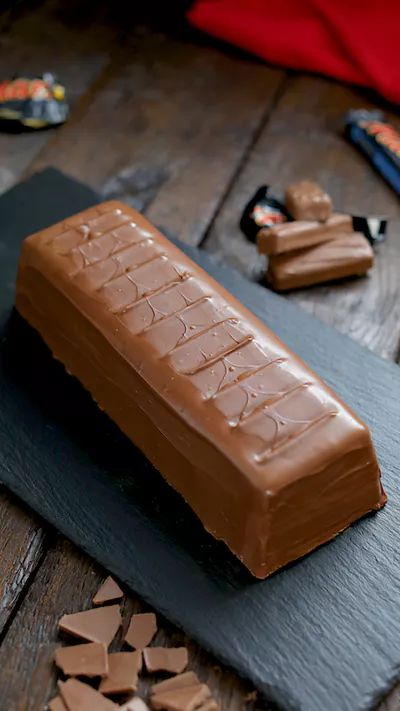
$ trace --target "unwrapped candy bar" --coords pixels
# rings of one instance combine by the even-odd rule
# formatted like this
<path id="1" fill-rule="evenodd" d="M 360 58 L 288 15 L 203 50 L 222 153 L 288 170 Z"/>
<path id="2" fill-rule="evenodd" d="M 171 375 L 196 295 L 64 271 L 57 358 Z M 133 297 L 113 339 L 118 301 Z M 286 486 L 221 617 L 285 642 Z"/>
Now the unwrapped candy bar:
<path id="1" fill-rule="evenodd" d="M 385 501 L 379 469 L 368 428 L 330 389 L 259 320 L 160 233 L 143 216 L 119 202 L 108 202 L 83 212 L 28 238 L 22 247 L 17 288 L 17 309 L 41 334 L 57 358 L 82 382 L 100 405 L 182 495 L 214 537 L 224 540 L 255 576 L 262 578 L 331 538 L 367 512 L 381 507 Z"/>

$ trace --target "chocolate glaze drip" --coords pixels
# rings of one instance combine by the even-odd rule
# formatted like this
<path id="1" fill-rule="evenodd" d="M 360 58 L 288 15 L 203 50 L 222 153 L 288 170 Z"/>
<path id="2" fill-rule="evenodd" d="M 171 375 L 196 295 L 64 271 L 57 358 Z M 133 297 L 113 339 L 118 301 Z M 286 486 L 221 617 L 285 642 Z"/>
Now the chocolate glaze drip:
<path id="1" fill-rule="evenodd" d="M 333 536 L 367 511 L 378 508 L 386 501 L 380 485 L 379 470 L 367 428 L 294 354 L 227 292 L 155 230 L 140 214 L 115 201 L 86 211 L 27 239 L 22 250 L 17 293 L 17 309 L 38 329 L 55 354 L 90 391 L 98 402 L 192 506 L 210 532 L 227 543 L 257 577 L 263 577 Z"/>

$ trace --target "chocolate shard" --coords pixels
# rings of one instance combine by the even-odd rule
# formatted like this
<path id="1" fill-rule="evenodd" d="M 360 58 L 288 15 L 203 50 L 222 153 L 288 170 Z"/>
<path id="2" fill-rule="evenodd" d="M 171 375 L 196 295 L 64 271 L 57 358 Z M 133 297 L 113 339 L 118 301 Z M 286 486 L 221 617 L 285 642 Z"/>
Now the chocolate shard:
<path id="1" fill-rule="evenodd" d="M 51 711 L 68 711 L 68 710 L 60 696 L 57 696 L 48 702 L 48 710 Z"/>
<path id="2" fill-rule="evenodd" d="M 332 203 L 328 194 L 315 182 L 308 180 L 303 180 L 290 185 L 285 190 L 285 204 L 288 211 L 294 220 L 314 220 L 323 221 L 327 220 L 331 213 L 332 207 Z"/>
<path id="3" fill-rule="evenodd" d="M 337 233 L 349 232 L 353 232 L 353 220 L 351 216 L 346 214 L 334 213 L 323 223 L 316 221 L 293 221 L 274 226 L 268 229 L 261 229 L 257 235 L 257 246 L 258 250 L 261 254 L 272 255 L 285 253 L 322 243 L 333 239 Z"/>
<path id="4" fill-rule="evenodd" d="M 158 671 L 166 671 L 172 673 L 178 674 L 184 671 L 188 663 L 188 652 L 186 647 L 175 648 L 155 647 L 150 647 L 143 650 L 143 656 L 147 670 L 151 673 Z"/>
<path id="5" fill-rule="evenodd" d="M 138 682 L 138 674 L 142 666 L 142 658 L 140 650 L 133 652 L 123 652 L 113 653 L 108 655 L 109 674 L 100 684 L 99 691 L 104 694 L 117 694 L 128 693 L 136 691 Z"/>
<path id="6" fill-rule="evenodd" d="M 106 698 L 100 693 L 88 685 L 76 679 L 69 679 L 65 682 L 58 681 L 59 690 L 64 703 L 69 711 L 116 711 L 118 706 Z"/>
<path id="7" fill-rule="evenodd" d="M 114 638 L 122 620 L 119 606 L 115 605 L 71 614 L 64 615 L 59 622 L 59 629 L 76 637 L 94 642 L 103 643 L 108 646 Z"/>
<path id="8" fill-rule="evenodd" d="M 193 711 L 210 698 L 211 693 L 207 685 L 203 684 L 193 686 L 184 687 L 163 692 L 151 697 L 151 702 L 152 706 L 156 711 L 160 710 L 171 711 Z"/>
<path id="9" fill-rule="evenodd" d="M 331 241 L 302 250 L 270 257 L 267 274 L 267 280 L 275 290 L 283 291 L 352 276 L 363 275 L 373 265 L 374 259 L 373 251 L 367 239 L 360 233 L 353 232 L 336 235 Z"/>
<path id="10" fill-rule="evenodd" d="M 93 599 L 93 605 L 101 605 L 106 602 L 118 600 L 124 597 L 124 593 L 110 575 L 101 586 L 97 592 Z"/>
<path id="11" fill-rule="evenodd" d="M 134 697 L 119 707 L 119 711 L 149 711 L 147 704 L 143 700 L 138 697 Z"/>
<path id="12" fill-rule="evenodd" d="M 215 699 L 210 699 L 196 709 L 196 711 L 220 711 L 220 708 L 218 704 Z"/>
<path id="13" fill-rule="evenodd" d="M 81 676 L 94 677 L 99 676 L 103 677 L 108 675 L 108 664 L 107 649 L 104 643 L 95 643 L 81 644 L 58 648 L 55 653 L 54 658 L 55 663 L 63 672 L 67 676 Z"/>
<path id="14" fill-rule="evenodd" d="M 135 649 L 141 650 L 149 645 L 157 631 L 157 626 L 156 615 L 153 613 L 141 613 L 139 614 L 134 614 L 131 619 L 128 630 L 125 637 L 125 642 Z"/>
<path id="15" fill-rule="evenodd" d="M 75 375 L 103 408 L 192 507 L 209 532 L 223 540 L 256 577 L 263 578 L 329 540 L 367 512 L 381 508 L 386 499 L 381 486 L 379 468 L 368 429 L 348 407 L 260 321 L 160 233 L 143 216 L 123 204 L 113 201 L 87 210 L 25 240 L 20 257 L 16 309 L 38 330 L 57 358 Z M 90 631 L 89 641 L 102 641 Z"/>
<path id="16" fill-rule="evenodd" d="M 198 676 L 192 671 L 188 671 L 164 680 L 153 685 L 151 689 L 151 694 L 157 694 L 179 688 L 198 685 L 200 682 Z"/>

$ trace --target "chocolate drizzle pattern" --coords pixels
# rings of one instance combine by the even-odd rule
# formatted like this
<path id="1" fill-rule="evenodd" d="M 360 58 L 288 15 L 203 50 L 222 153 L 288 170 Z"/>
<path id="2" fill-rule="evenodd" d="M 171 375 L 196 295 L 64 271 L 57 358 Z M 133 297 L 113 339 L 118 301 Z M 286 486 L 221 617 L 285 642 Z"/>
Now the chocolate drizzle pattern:
<path id="1" fill-rule="evenodd" d="M 229 431 L 252 442 L 253 461 L 261 465 L 279 450 L 312 428 L 319 426 L 338 413 L 336 409 L 316 392 L 312 381 L 303 382 L 288 365 L 288 359 L 278 352 L 268 352 L 264 344 L 260 344 L 230 306 L 217 295 L 209 292 L 201 281 L 175 263 L 158 243 L 154 235 L 138 225 L 119 208 L 104 212 L 105 205 L 93 209 L 83 217 L 77 216 L 64 222 L 61 230 L 51 230 L 47 242 L 55 252 L 66 260 L 69 275 L 96 296 L 132 334 L 144 338 L 162 359 L 166 359 L 175 374 L 189 379 L 202 396 L 205 407 L 216 407 L 226 422 Z"/>

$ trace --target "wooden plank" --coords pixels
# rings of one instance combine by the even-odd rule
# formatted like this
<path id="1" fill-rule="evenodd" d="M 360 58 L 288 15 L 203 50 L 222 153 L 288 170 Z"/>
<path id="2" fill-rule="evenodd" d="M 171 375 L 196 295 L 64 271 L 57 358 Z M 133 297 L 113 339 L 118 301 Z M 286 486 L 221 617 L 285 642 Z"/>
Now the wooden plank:
<path id="1" fill-rule="evenodd" d="M 265 261 L 239 231 L 238 223 L 243 206 L 260 184 L 272 184 L 278 194 L 289 181 L 309 176 L 321 182 L 332 195 L 337 209 L 358 214 L 388 214 L 392 220 L 388 241 L 378 251 L 375 267 L 368 278 L 360 280 L 349 280 L 341 284 L 300 290 L 287 296 L 322 319 L 334 325 L 384 357 L 394 359 L 399 347 L 400 329 L 400 241 L 398 237 L 400 214 L 400 206 L 396 196 L 380 177 L 376 175 L 366 160 L 344 141 L 340 134 L 341 121 L 345 112 L 351 107 L 366 106 L 365 99 L 350 89 L 322 79 L 300 77 L 291 80 L 264 130 L 253 147 L 250 156 L 223 205 L 207 237 L 205 248 L 253 279 L 259 279 L 265 267 Z"/>
<path id="2" fill-rule="evenodd" d="M 30 581 L 31 576 L 37 567 L 45 550 L 47 540 L 47 536 L 38 519 L 22 509 L 12 496 L 7 493 L 1 487 L 0 492 L 0 638 L 9 618 L 12 614 L 20 596 Z"/>
<path id="3" fill-rule="evenodd" d="M 2 77 L 16 75 L 40 76 L 44 71 L 53 71 L 66 86 L 68 100 L 72 109 L 78 105 L 80 98 L 94 82 L 101 80 L 102 73 L 109 61 L 112 50 L 117 46 L 117 32 L 113 26 L 106 26 L 101 20 L 101 5 L 97 10 L 93 7 L 92 17 L 82 15 L 82 11 L 67 14 L 61 3 L 48 0 L 40 8 L 27 6 L 11 26 L 5 28 L 0 36 L 0 51 L 2 58 Z M 0 193 L 13 185 L 59 128 L 46 130 L 17 132 L 11 125 L 10 132 L 0 132 Z"/>
<path id="4" fill-rule="evenodd" d="M 254 134 L 266 119 L 284 75 L 238 53 L 228 53 L 207 44 L 200 46 L 195 41 L 174 39 L 161 33 L 146 33 L 137 33 L 131 44 L 115 62 L 103 88 L 95 94 L 84 112 L 79 112 L 57 132 L 30 169 L 30 172 L 51 164 L 88 183 L 103 193 L 106 198 L 117 197 L 146 212 L 150 219 L 167 231 L 193 244 L 200 241 L 241 161 L 252 143 Z"/>

